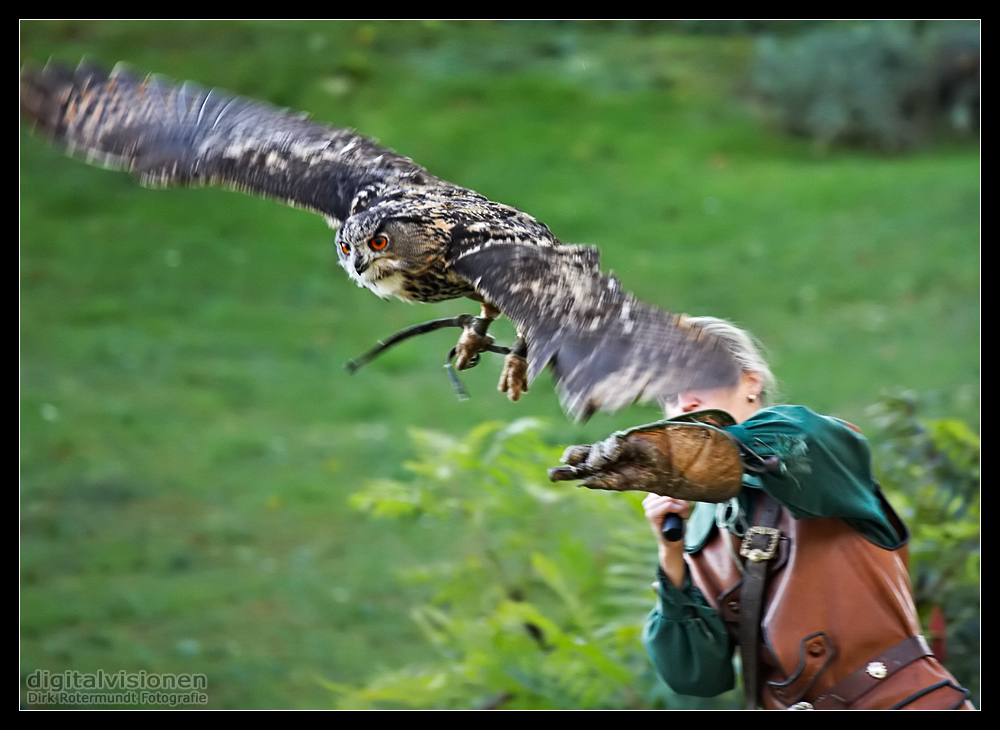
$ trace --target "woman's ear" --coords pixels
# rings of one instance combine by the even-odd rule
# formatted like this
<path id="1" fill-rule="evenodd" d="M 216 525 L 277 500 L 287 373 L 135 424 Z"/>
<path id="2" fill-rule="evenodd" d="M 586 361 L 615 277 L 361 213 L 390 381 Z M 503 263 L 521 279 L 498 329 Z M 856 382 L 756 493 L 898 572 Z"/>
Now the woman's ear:
<path id="1" fill-rule="evenodd" d="M 751 370 L 746 370 L 742 372 L 741 388 L 750 402 L 758 402 L 761 400 L 763 387 L 763 378 L 759 372 Z"/>

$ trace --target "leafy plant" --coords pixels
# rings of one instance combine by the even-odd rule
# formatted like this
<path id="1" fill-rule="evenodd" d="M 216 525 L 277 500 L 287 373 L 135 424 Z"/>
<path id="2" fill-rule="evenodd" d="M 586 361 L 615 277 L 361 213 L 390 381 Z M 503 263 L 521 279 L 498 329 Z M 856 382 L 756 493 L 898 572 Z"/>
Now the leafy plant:
<path id="1" fill-rule="evenodd" d="M 909 546 L 911 580 L 921 622 L 935 652 L 963 685 L 971 690 L 977 706 L 980 690 L 980 444 L 978 436 L 959 420 L 945 419 L 924 422 L 917 418 L 918 398 L 907 392 L 888 397 L 869 410 L 881 429 L 875 461 L 877 475 L 886 494 L 912 530 Z"/>
<path id="2" fill-rule="evenodd" d="M 411 433 L 418 457 L 405 465 L 413 475 L 412 481 L 374 481 L 352 497 L 355 506 L 378 517 L 424 521 L 434 529 L 459 522 L 452 559 L 437 564 L 401 568 L 398 575 L 405 583 L 434 585 L 433 597 L 411 613 L 439 657 L 425 666 L 384 674 L 362 689 L 329 683 L 341 708 L 403 707 L 484 708 L 644 708 L 664 705 L 664 690 L 642 652 L 639 637 L 644 617 L 654 601 L 649 582 L 656 566 L 653 540 L 642 518 L 638 495 L 588 493 L 548 484 L 544 468 L 557 462 L 560 452 L 544 443 L 540 422 L 527 418 L 508 425 L 496 422 L 481 424 L 462 440 L 425 430 Z"/>

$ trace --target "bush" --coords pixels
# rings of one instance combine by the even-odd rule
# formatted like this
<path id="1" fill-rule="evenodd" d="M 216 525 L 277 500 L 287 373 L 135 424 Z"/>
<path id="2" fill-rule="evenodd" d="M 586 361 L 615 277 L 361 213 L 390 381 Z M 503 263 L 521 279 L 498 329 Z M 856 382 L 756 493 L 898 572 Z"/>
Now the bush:
<path id="1" fill-rule="evenodd" d="M 979 34 L 974 28 L 920 33 L 918 27 L 882 23 L 845 29 L 823 29 L 783 43 L 768 37 L 760 41 L 752 80 L 756 93 L 775 125 L 792 134 L 810 137 L 822 146 L 843 143 L 870 146 L 889 152 L 901 151 L 924 141 L 940 120 L 947 119 L 957 131 L 966 133 L 978 130 L 979 100 Z"/>
<path id="2" fill-rule="evenodd" d="M 980 705 L 980 441 L 964 423 L 950 418 L 924 422 L 917 418 L 918 400 L 911 392 L 885 398 L 870 410 L 880 427 L 875 458 L 876 472 L 884 491 L 912 531 L 909 545 L 911 582 L 923 629 L 935 653 L 962 684 L 972 692 L 974 704 Z"/>
<path id="3" fill-rule="evenodd" d="M 480 425 L 462 440 L 425 430 L 411 432 L 419 456 L 405 467 L 414 475 L 410 481 L 374 481 L 353 497 L 355 506 L 378 517 L 421 520 L 437 531 L 458 524 L 452 559 L 442 563 L 400 568 L 399 579 L 407 584 L 431 584 L 432 600 L 413 609 L 412 615 L 438 657 L 425 665 L 382 674 L 362 689 L 328 683 L 342 709 L 399 708 L 581 709 L 658 708 L 681 705 L 656 676 L 640 644 L 640 631 L 656 597 L 650 586 L 655 573 L 656 546 L 642 515 L 640 494 L 596 493 L 548 483 L 545 468 L 556 463 L 562 450 L 545 445 L 541 423 L 527 418 L 508 425 L 494 422 Z"/>

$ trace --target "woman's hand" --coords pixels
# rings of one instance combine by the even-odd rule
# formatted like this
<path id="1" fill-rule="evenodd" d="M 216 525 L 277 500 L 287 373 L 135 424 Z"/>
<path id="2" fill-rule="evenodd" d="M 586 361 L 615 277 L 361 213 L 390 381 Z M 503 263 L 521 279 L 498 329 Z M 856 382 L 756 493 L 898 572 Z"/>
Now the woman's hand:
<path id="1" fill-rule="evenodd" d="M 663 538 L 662 533 L 663 523 L 668 514 L 677 514 L 686 520 L 690 516 L 691 503 L 688 501 L 650 493 L 643 501 L 645 515 L 650 524 L 659 545 L 659 560 L 661 568 L 676 588 L 682 588 L 686 574 L 686 566 L 684 560 L 684 541 L 669 542 Z"/>

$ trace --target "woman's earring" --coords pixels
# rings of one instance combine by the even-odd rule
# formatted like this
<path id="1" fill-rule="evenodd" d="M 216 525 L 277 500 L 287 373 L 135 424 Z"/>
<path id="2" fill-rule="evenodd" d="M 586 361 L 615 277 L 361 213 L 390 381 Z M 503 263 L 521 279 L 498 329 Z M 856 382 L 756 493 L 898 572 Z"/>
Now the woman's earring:
<path id="1" fill-rule="evenodd" d="M 752 403 L 756 401 L 757 399 L 757 395 L 753 394 L 749 394 L 747 397 L 748 402 Z"/>

